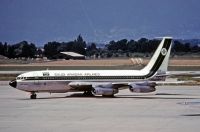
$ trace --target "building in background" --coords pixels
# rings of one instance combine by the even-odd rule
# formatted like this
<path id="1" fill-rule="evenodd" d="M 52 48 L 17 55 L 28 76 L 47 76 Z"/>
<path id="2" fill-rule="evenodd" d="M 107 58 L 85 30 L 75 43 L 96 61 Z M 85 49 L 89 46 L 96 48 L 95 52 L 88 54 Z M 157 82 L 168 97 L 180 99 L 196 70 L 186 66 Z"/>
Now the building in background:
<path id="1" fill-rule="evenodd" d="M 60 52 L 60 53 L 52 57 L 55 59 L 63 59 L 67 60 L 71 59 L 76 60 L 84 60 L 85 58 L 85 56 L 74 52 Z"/>

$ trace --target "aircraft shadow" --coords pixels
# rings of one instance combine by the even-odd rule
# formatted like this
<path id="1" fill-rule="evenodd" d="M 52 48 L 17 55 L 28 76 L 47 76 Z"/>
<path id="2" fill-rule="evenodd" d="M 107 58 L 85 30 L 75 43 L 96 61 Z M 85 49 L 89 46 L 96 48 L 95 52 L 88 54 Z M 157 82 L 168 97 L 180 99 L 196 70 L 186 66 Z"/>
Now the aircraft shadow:
<path id="1" fill-rule="evenodd" d="M 148 97 L 136 96 L 132 97 L 128 96 L 127 97 L 123 95 L 124 96 L 115 97 L 118 98 L 130 98 L 135 99 L 133 98 L 138 99 L 200 99 L 200 98 L 186 97 L 158 97 L 154 96 L 156 97 L 152 97 L 146 96 Z"/>
<path id="2" fill-rule="evenodd" d="M 187 95 L 185 94 L 177 94 L 165 93 L 157 93 L 154 95 Z"/>
<path id="3" fill-rule="evenodd" d="M 107 97 L 95 96 L 86 96 L 81 93 L 77 93 L 73 94 L 61 97 L 62 96 L 57 97 L 55 96 L 51 97 L 53 96 L 45 97 L 39 97 L 36 99 L 32 99 L 28 98 L 18 99 L 21 100 L 35 100 L 48 99 L 56 99 L 69 98 L 105 98 Z"/>
<path id="4" fill-rule="evenodd" d="M 192 116 L 190 117 L 200 116 L 200 114 L 185 114 L 180 116 L 190 116 L 188 117 Z"/>
<path id="5" fill-rule="evenodd" d="M 55 99 L 70 98 L 88 98 L 103 99 L 110 99 L 123 98 L 138 99 L 200 99 L 200 98 L 192 97 L 186 97 L 184 96 L 188 96 L 189 95 L 182 94 L 178 94 L 162 93 L 158 93 L 154 95 L 117 95 L 113 97 L 109 97 L 95 96 L 86 96 L 81 93 L 75 93 L 70 95 L 69 95 L 61 97 L 62 96 L 56 97 L 57 96 L 51 97 L 52 96 L 46 97 L 39 97 L 35 100 L 46 99 Z M 21 100 L 34 100 L 36 99 L 24 98 L 22 99 L 18 99 Z M 179 96 L 183 95 L 184 97 L 173 97 L 175 96 L 177 96 L 175 95 Z M 162 97 L 162 95 L 164 96 L 166 97 Z"/>
<path id="6" fill-rule="evenodd" d="M 20 100 L 35 100 L 48 99 L 58 99 L 67 98 L 65 96 L 63 97 L 38 97 L 37 99 L 23 98 L 17 99 Z"/>
<path id="7" fill-rule="evenodd" d="M 190 96 L 192 95 L 182 94 L 178 94 L 164 93 L 157 93 L 154 95 L 119 95 L 115 97 L 120 98 L 130 98 L 145 99 L 200 99 L 200 98 L 192 97 L 188 97 L 186 96 Z M 174 97 L 176 96 L 185 96 L 183 97 Z M 163 98 L 162 96 L 163 94 Z"/>

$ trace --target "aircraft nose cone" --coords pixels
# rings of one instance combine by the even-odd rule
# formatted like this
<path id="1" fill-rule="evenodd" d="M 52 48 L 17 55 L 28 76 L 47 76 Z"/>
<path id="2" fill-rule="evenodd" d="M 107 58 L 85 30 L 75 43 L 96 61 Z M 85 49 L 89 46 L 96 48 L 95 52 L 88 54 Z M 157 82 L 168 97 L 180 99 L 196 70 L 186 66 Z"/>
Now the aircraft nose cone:
<path id="1" fill-rule="evenodd" d="M 15 80 L 13 80 L 9 82 L 9 85 L 14 88 L 16 88 L 17 84 L 17 81 Z"/>

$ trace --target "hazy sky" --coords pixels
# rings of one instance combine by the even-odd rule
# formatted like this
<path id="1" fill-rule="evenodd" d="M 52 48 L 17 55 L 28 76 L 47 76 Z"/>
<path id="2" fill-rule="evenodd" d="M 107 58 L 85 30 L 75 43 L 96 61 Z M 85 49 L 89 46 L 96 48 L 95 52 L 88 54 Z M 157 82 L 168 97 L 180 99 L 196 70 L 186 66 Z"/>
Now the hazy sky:
<path id="1" fill-rule="evenodd" d="M 15 43 L 24 40 L 40 44 L 43 44 L 49 41 L 67 41 L 74 40 L 80 33 L 86 41 L 103 42 L 113 40 L 118 40 L 123 38 L 132 39 L 137 39 L 143 37 L 151 38 L 163 36 L 171 36 L 177 38 L 200 38 L 200 0 L 0 0 L 0 41 L 4 42 Z"/>

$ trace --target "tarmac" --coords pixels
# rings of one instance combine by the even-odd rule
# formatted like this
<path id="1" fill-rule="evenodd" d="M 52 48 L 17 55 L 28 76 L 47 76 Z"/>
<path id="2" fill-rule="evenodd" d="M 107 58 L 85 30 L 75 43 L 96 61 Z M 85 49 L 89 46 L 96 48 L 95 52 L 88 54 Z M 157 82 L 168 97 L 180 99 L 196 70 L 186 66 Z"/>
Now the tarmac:
<path id="1" fill-rule="evenodd" d="M 61 132 L 65 131 L 70 132 L 102 132 L 100 131 L 109 132 L 150 132 L 195 132 L 200 130 L 200 86 L 161 86 L 157 87 L 157 91 L 154 93 L 142 95 L 134 94 L 126 90 L 122 90 L 113 98 L 104 98 L 100 96 L 94 97 L 83 97 L 81 93 L 72 93 L 56 94 L 38 93 L 38 99 L 34 100 L 29 99 L 29 94 L 10 87 L 7 82 L 0 82 L 0 132 L 11 132 L 15 131 L 20 132 L 42 132 L 40 131 L 49 132 Z"/>

